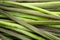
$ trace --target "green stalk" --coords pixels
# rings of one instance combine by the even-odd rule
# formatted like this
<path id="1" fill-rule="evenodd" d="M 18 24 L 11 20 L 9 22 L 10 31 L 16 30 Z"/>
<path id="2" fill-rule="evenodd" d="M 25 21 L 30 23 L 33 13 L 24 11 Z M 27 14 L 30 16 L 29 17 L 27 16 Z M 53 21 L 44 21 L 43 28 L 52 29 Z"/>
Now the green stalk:
<path id="1" fill-rule="evenodd" d="M 60 21 L 51 20 L 49 21 L 50 20 L 46 21 L 48 20 L 41 21 L 43 20 L 37 21 L 25 18 L 17 17 L 15 18 L 18 18 L 20 21 L 20 19 L 25 21 L 31 24 L 38 25 L 36 24 L 40 25 L 38 24 L 47 25 L 52 25 L 50 24 L 56 25 L 54 24 L 59 25 L 60 23 Z"/>
<path id="2" fill-rule="evenodd" d="M 17 17 L 17 18 L 25 21 L 31 24 L 35 24 L 33 25 L 37 24 L 35 25 L 40 24 L 44 24 L 42 25 L 48 24 L 46 25 L 56 24 L 56 25 L 60 24 L 60 21 L 34 21 L 28 20 L 24 18 Z M 56 28 L 60 28 L 60 27 L 57 27 L 53 26 Z M 17 26 L 16 25 L 16 27 L 17 27 Z"/>
<path id="3" fill-rule="evenodd" d="M 31 5 L 43 8 L 56 8 L 60 7 L 59 3 L 60 5 L 60 1 L 56 1 L 54 2 L 49 2 L 37 3 L 20 3 L 23 4 Z M 8 5 L 12 6 L 9 4 L 8 4 L 5 6 L 10 6 Z M 14 6 L 16 5 L 11 5 Z M 4 5 L 6 4 L 2 4 Z"/>
<path id="4" fill-rule="evenodd" d="M 12 16 L 11 15 L 9 16 L 8 14 L 4 14 L 13 20 L 16 21 L 18 23 L 25 26 L 38 34 L 48 38 L 48 39 L 50 39 L 49 37 L 45 36 L 45 35 L 50 34 L 50 33 L 44 31 L 41 33 L 42 30 L 41 31 L 38 31 L 38 29 L 37 28 L 34 28 L 34 26 L 31 26 L 30 24 L 28 24 L 21 20 L 20 20 L 20 23 L 19 20 L 16 18 L 16 20 L 14 19 L 16 17 Z M 50 40 L 60 40 L 60 39 L 54 36 L 51 35 L 49 35 L 51 38 L 55 38 Z M 45 35 L 43 34 L 41 34 L 45 32 Z M 33 28 L 33 29 L 31 29 L 31 28 Z M 34 31 L 34 29 L 36 30 Z M 30 27 L 32 27 L 30 28 Z M 25 5 L 24 5 L 25 6 Z M 29 6 L 28 7 L 29 7 Z M 33 8 L 33 7 L 32 7 Z M 39 11 L 39 10 L 38 11 Z M 10 17 L 11 16 L 11 17 Z M 12 17 L 13 17 L 13 18 Z M 24 24 L 25 23 L 25 24 Z M 36 31 L 37 30 L 37 31 Z M 46 33 L 47 33 L 47 34 Z"/>
<path id="5" fill-rule="evenodd" d="M 1 36 L 0 39 L 1 40 L 2 40 Z"/>
<path id="6" fill-rule="evenodd" d="M 45 19 L 47 20 L 47 18 L 35 16 L 34 15 L 30 15 L 21 13 L 13 12 L 8 12 L 11 14 L 15 16 L 20 17 L 29 18 L 37 20 L 41 20 L 42 19 L 42 20 Z M 60 16 L 60 12 L 51 12 L 53 13 L 57 16 Z M 41 18 L 41 19 L 40 19 L 40 18 Z"/>
<path id="7" fill-rule="evenodd" d="M 29 21 L 29 20 L 28 21 L 26 20 L 26 22 L 30 23 L 30 24 L 32 24 L 32 25 L 46 25 L 50 27 L 53 27 L 53 28 L 60 28 L 60 25 L 59 24 L 60 24 L 60 21 Z M 0 21 L 6 21 L 8 24 L 12 24 L 13 26 L 15 25 L 15 27 L 18 27 L 19 28 L 19 26 L 18 25 L 15 25 L 14 21 L 11 21 L 11 20 L 5 20 L 5 19 L 3 20 L 3 19 L 0 19 Z M 12 23 L 9 22 L 12 22 Z M 11 26 L 11 25 L 8 25 Z M 18 18 L 19 19 L 19 18 Z M 21 19 L 22 20 L 22 19 Z M 24 20 L 25 21 L 25 20 Z M 7 25 L 7 24 L 6 24 Z M 14 24 L 14 25 L 13 24 Z M 26 30 L 26 29 L 25 30 Z"/>
<path id="8" fill-rule="evenodd" d="M 53 13 L 57 16 L 60 16 L 60 12 L 51 12 Z"/>
<path id="9" fill-rule="evenodd" d="M 46 21 L 48 20 L 44 21 L 34 21 L 28 20 L 24 18 L 16 17 L 17 18 L 20 20 L 20 19 L 26 21 L 28 23 L 35 25 L 41 25 L 39 24 L 46 25 L 52 25 L 50 24 L 55 25 L 59 25 L 60 23 L 60 21 L 48 21 L 50 20 Z M 10 20 L 4 20 L 6 21 L 10 22 L 9 21 Z M 10 21 L 11 22 L 12 22 L 14 21 Z M 16 27 L 17 27 L 17 26 L 16 25 Z M 58 27 L 57 26 L 57 28 L 58 28 Z"/>
<path id="10" fill-rule="evenodd" d="M 49 11 L 46 10 L 41 8 L 29 5 L 25 4 L 18 3 L 16 2 L 5 1 L 1 3 L 11 4 L 19 6 L 21 6 L 33 9 L 34 10 L 44 13 L 54 15 L 54 14 Z M 55 14 L 55 16 L 56 16 L 56 15 Z"/>
<path id="11" fill-rule="evenodd" d="M 42 17 L 40 17 L 32 15 L 25 14 L 21 13 L 13 12 L 7 12 L 17 17 L 21 17 L 30 19 L 35 20 L 49 20 L 49 19 Z M 6 17 L 4 15 L 0 15 L 0 17 Z"/>
<path id="12" fill-rule="evenodd" d="M 10 14 L 5 11 L 5 12 L 2 13 L 8 17 L 21 25 L 22 25 L 28 28 L 38 34 L 43 36 L 43 37 L 47 38 L 51 40 L 60 40 L 60 38 L 57 37 L 43 30 L 37 28 L 29 24 L 22 20 L 17 19 L 17 18 Z M 6 15 L 6 13 L 7 13 L 7 14 Z M 21 31 L 21 30 L 20 29 L 20 31 Z M 24 33 L 25 33 L 25 32 L 24 31 Z"/>
<path id="13" fill-rule="evenodd" d="M 0 40 L 2 40 L 1 37 Z"/>
<path id="14" fill-rule="evenodd" d="M 9 33 L 8 30 L 7 32 Z M 6 21 L 5 23 L 7 23 Z M 3 22 L 4 22 L 4 21 L 3 20 Z M 10 31 L 10 33 L 11 33 L 11 32 Z"/>
<path id="15" fill-rule="evenodd" d="M 60 28 L 60 25 L 47 25 L 47 26 L 56 28 Z"/>
<path id="16" fill-rule="evenodd" d="M 30 39 L 29 38 L 25 36 L 12 31 L 1 28 L 0 27 L 0 31 L 10 35 L 18 38 L 24 40 L 32 40 Z"/>
<path id="17" fill-rule="evenodd" d="M 58 34 L 60 33 L 60 29 L 51 27 L 46 26 L 48 25 L 44 26 L 45 25 L 41 26 L 35 26 L 38 27 L 40 29 L 42 29 L 46 31 L 47 31 Z"/>
<path id="18" fill-rule="evenodd" d="M 54 25 L 52 27 L 50 24 L 56 24 L 60 24 L 60 21 L 36 21 L 24 20 L 27 21 L 31 21 L 28 23 L 33 24 L 48 24 L 50 25 L 50 27 L 59 28 L 60 28 L 59 25 L 54 26 Z M 25 19 L 23 18 L 19 18 L 23 20 Z M 59 12 L 58 11 L 58 13 L 59 13 Z"/>
<path id="19" fill-rule="evenodd" d="M 0 24 L 4 26 L 7 26 L 8 28 L 8 26 L 20 29 L 29 31 L 30 30 L 26 28 L 21 25 L 15 23 L 3 22 L 0 20 Z"/>
<path id="20" fill-rule="evenodd" d="M 33 21 L 28 23 L 38 25 L 40 24 L 45 25 L 59 25 L 60 23 L 60 21 L 51 21 L 47 20 L 49 21 Z"/>
<path id="21" fill-rule="evenodd" d="M 14 16 L 19 18 L 19 17 L 23 18 L 30 19 L 33 21 L 34 20 L 49 20 L 49 19 L 42 17 L 33 16 L 33 15 L 24 14 L 20 13 L 22 14 L 15 12 L 7 12 L 13 15 Z M 0 15 L 1 18 L 8 18 L 6 16 L 2 15 Z"/>
<path id="22" fill-rule="evenodd" d="M 55 32 L 59 32 L 57 29 L 53 29 L 55 28 L 57 27 L 52 28 L 50 28 L 51 26 L 50 24 L 50 27 L 47 28 L 45 25 L 45 27 L 41 27 L 38 29 L 43 29 L 43 30 Z M 9 23 L 14 21 L 9 20 L 1 19 L 0 19 L 0 21 L 5 21 L 6 23 L 10 22 Z M 58 27 L 56 28 L 60 28 L 60 27 Z M 6 25 L 5 23 L 4 25 Z M 26 31 L 28 31 L 27 29 Z M 32 24 L 33 26 L 33 23 Z M 35 24 L 34 23 L 34 25 L 35 25 Z M 36 23 L 36 25 L 37 25 L 37 24 Z M 42 23 L 42 25 L 43 25 L 43 24 Z M 47 24 L 47 26 L 48 26 L 48 25 Z M 55 30 L 56 30 L 57 31 L 55 31 Z"/>
<path id="23" fill-rule="evenodd" d="M 53 24 L 60 24 L 60 21 L 37 21 L 25 20 L 25 18 L 23 18 L 17 17 L 17 18 L 25 21 L 31 24 L 35 24 L 33 25 L 38 24 L 50 24 L 48 25 Z M 52 26 L 55 28 L 60 28 L 58 25 L 58 27 L 56 26 Z M 51 25 L 50 27 L 52 27 Z"/>
<path id="24" fill-rule="evenodd" d="M 7 23 L 6 21 L 5 23 Z M 3 22 L 4 22 L 4 21 L 3 20 Z M 1 22 L 0 21 L 0 23 L 1 23 Z"/>
<path id="25" fill-rule="evenodd" d="M 58 37 L 60 37 L 60 34 L 51 33 L 54 35 Z"/>
<path id="26" fill-rule="evenodd" d="M 31 37 L 35 39 L 41 40 L 45 40 L 44 39 L 34 34 L 24 30 L 22 30 L 19 28 L 17 28 L 9 26 L 4 26 L 4 23 L 7 23 L 3 21 L 0 21 L 0 26 L 1 26 L 11 29 L 24 34 Z M 2 24 L 3 24 L 3 25 L 2 26 Z"/>
<path id="27" fill-rule="evenodd" d="M 35 16 L 26 14 L 14 12 L 7 12 L 17 17 L 21 17 L 31 19 L 36 20 L 40 20 L 38 21 L 43 20 L 49 20 L 49 19 L 42 17 Z M 56 13 L 57 16 L 60 16 L 60 12 L 52 12 L 55 14 Z M 7 17 L 1 14 L 0 17 L 5 17 L 3 18 Z"/>
<path id="28" fill-rule="evenodd" d="M 60 19 L 60 17 L 58 16 L 54 16 L 45 14 L 35 11 L 31 10 L 23 9 L 12 8 L 1 6 L 0 7 L 2 9 L 12 11 L 16 12 L 20 12 L 21 14 L 21 12 L 25 14 L 29 14 L 34 15 L 41 17 L 49 18 L 56 19 Z"/>
<path id="29" fill-rule="evenodd" d="M 13 12 L 7 12 L 11 14 L 11 13 L 15 13 L 12 15 L 17 14 L 14 16 L 21 17 L 30 19 L 37 20 L 49 20 L 49 19 L 42 17 L 40 17 L 32 15 L 25 14 L 21 13 Z"/>
<path id="30" fill-rule="evenodd" d="M 56 8 L 60 7 L 59 3 L 60 5 L 60 1 L 56 1 L 54 2 L 49 2 L 37 3 L 20 3 L 22 4 L 26 4 L 35 6 L 43 8 Z"/>
<path id="31" fill-rule="evenodd" d="M 60 8 L 56 7 L 58 8 L 51 8 L 53 9 L 49 8 L 51 9 L 47 8 L 46 10 L 57 12 L 59 12 L 60 10 Z"/>
<path id="32" fill-rule="evenodd" d="M 20 4 L 25 4 L 34 6 L 44 8 L 51 11 L 56 11 L 60 11 L 59 7 L 60 7 L 59 3 L 60 5 L 60 1 L 56 1 L 58 2 L 50 2 L 38 3 L 22 3 Z M 6 4 L 1 4 L 7 6 L 12 6 L 20 8 L 21 7 L 16 6 L 18 5 L 14 6 L 16 5 Z M 57 8 L 58 8 L 58 9 L 57 10 Z M 53 10 L 51 10 L 51 9 L 52 9 Z"/>

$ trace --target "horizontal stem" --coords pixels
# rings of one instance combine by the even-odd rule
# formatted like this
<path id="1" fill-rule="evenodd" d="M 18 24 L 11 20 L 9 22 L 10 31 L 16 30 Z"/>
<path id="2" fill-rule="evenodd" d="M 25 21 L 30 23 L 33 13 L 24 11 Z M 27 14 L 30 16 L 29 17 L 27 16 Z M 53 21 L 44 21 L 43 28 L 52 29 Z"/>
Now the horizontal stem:
<path id="1" fill-rule="evenodd" d="M 54 19 L 60 19 L 60 17 L 58 16 L 54 16 L 41 13 L 37 12 L 32 10 L 33 11 L 29 10 L 23 9 L 12 8 L 0 6 L 0 8 L 11 11 L 20 12 L 24 13 L 25 14 L 29 14 L 41 17 L 49 18 Z M 28 12 L 27 13 L 27 11 L 28 11 Z M 30 11 L 31 11 L 31 12 L 30 13 Z"/>
<path id="2" fill-rule="evenodd" d="M 1 25 L 1 22 L 3 22 L 5 21 L 1 21 L 0 23 L 0 26 L 4 26 L 3 27 L 11 29 L 24 34 L 31 37 L 35 39 L 36 39 L 40 40 L 38 39 L 44 40 L 44 39 L 30 32 L 23 30 L 19 29 L 21 28 L 10 27 L 12 26 L 7 26 Z M 4 24 L 5 23 L 3 23 L 3 24 Z"/>
<path id="3" fill-rule="evenodd" d="M 2 21 L 0 21 L 0 26 L 3 25 L 3 26 L 7 26 L 8 29 L 9 26 L 12 27 L 20 29 L 29 31 L 30 30 L 21 25 L 15 23 L 11 23 Z"/>
<path id="4" fill-rule="evenodd" d="M 10 14 L 5 11 L 4 12 L 3 14 L 5 15 L 19 24 L 24 26 L 36 33 L 43 36 L 43 37 L 47 38 L 51 40 L 53 39 L 54 40 L 60 40 L 60 38 L 57 37 L 43 30 L 37 28 L 31 25 L 20 19 L 20 20 L 15 17 L 14 16 Z M 20 31 L 22 31 L 21 29 Z M 7 13 L 7 14 L 6 15 L 6 13 Z"/>
<path id="5" fill-rule="evenodd" d="M 25 4 L 22 4 L 17 2 L 13 2 L 7 1 L 8 2 L 5 1 L 1 3 L 4 3 L 14 5 L 16 5 L 20 7 L 21 6 L 29 8 L 40 12 L 43 13 L 54 15 L 54 14 L 47 10 L 37 7 Z"/>
<path id="6" fill-rule="evenodd" d="M 29 38 L 25 36 L 12 31 L 1 28 L 0 27 L 0 31 L 10 35 L 18 38 L 24 40 L 32 40 L 30 39 Z"/>
<path id="7" fill-rule="evenodd" d="M 56 8 L 60 7 L 59 3 L 60 5 L 60 1 L 56 1 L 54 2 L 49 2 L 37 3 L 20 3 L 23 4 L 31 5 L 43 8 Z M 5 4 L 2 5 L 9 6 L 13 6 L 15 5 L 7 4 L 8 5 Z"/>
<path id="8" fill-rule="evenodd" d="M 60 7 L 59 3 L 60 5 L 60 1 L 55 1 L 57 2 L 49 2 L 37 3 L 20 3 L 22 4 L 26 4 L 35 6 L 43 8 L 56 8 Z"/>
<path id="9" fill-rule="evenodd" d="M 42 17 L 40 17 L 32 15 L 25 14 L 21 13 L 13 12 L 7 12 L 17 17 L 28 18 L 26 19 L 38 20 L 49 20 L 49 19 Z M 0 17 L 7 18 L 7 17 L 1 14 Z"/>

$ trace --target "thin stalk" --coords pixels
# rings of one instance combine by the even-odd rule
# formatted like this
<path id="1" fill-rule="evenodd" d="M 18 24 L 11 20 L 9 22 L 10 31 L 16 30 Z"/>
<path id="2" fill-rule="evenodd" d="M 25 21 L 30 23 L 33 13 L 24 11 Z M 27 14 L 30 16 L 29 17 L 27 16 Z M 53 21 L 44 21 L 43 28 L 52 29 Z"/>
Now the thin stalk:
<path id="1" fill-rule="evenodd" d="M 17 17 L 28 18 L 26 19 L 38 20 L 50 20 L 50 19 L 42 17 L 40 17 L 32 15 L 25 14 L 21 13 L 13 12 L 7 12 Z M 1 14 L 0 17 L 7 18 L 7 17 Z"/>
<path id="2" fill-rule="evenodd" d="M 43 13 L 54 15 L 54 14 L 47 10 L 37 7 L 25 4 L 21 4 L 16 2 L 5 1 L 1 3 L 11 4 L 19 6 L 21 6 L 29 8 L 40 12 Z"/>
<path id="3" fill-rule="evenodd" d="M 60 34 L 52 33 L 54 35 L 60 37 Z"/>
<path id="4" fill-rule="evenodd" d="M 44 20 L 40 21 L 37 21 L 24 18 L 18 17 L 16 17 L 17 19 L 26 21 L 28 23 L 35 25 L 41 25 L 39 24 L 46 25 L 59 25 L 60 23 L 60 21 L 54 20 L 52 20 L 48 21 L 50 20 L 46 21 L 48 20 L 42 21 Z M 59 28 L 58 26 L 57 28 Z M 11 22 L 11 21 L 10 20 L 10 22 Z M 16 25 L 16 27 L 17 27 L 17 26 Z"/>
<path id="5" fill-rule="evenodd" d="M 0 40 L 2 40 L 1 37 Z"/>
<path id="6" fill-rule="evenodd" d="M 47 25 L 59 25 L 60 23 L 60 21 L 51 21 L 47 20 L 49 21 L 35 21 L 29 22 L 27 23 L 38 25 L 36 24 L 40 25 L 38 24 Z"/>
<path id="7" fill-rule="evenodd" d="M 8 29 L 8 26 L 19 29 L 25 30 L 29 31 L 30 30 L 21 25 L 14 23 L 5 22 L 0 20 L 0 24 L 4 26 L 7 26 Z"/>
<path id="8" fill-rule="evenodd" d="M 35 20 L 40 20 L 38 21 L 43 20 L 50 20 L 50 19 L 42 17 L 40 17 L 32 15 L 25 14 L 21 13 L 13 12 L 7 12 L 17 17 L 21 17 L 30 19 Z M 52 12 L 58 16 L 60 16 L 60 12 Z M 6 16 L 5 16 L 1 14 L 0 13 L 0 17 L 2 17 L 6 18 Z"/>
<path id="9" fill-rule="evenodd" d="M 46 26 L 48 25 L 44 26 L 45 25 L 41 26 L 36 26 L 37 28 L 45 30 L 51 32 L 59 34 L 60 33 L 60 29 L 51 27 Z"/>
<path id="10" fill-rule="evenodd" d="M 47 26 L 56 28 L 60 28 L 60 25 L 47 25 Z"/>
<path id="11" fill-rule="evenodd" d="M 49 2 L 37 3 L 23 3 L 21 4 L 26 4 L 35 6 L 43 8 L 56 8 L 60 7 L 60 1 L 56 1 L 54 2 Z"/>
<path id="12" fill-rule="evenodd" d="M 56 5 L 59 7 L 52 6 L 51 8 L 49 7 L 43 8 L 50 11 L 60 11 L 59 6 L 60 5 Z M 3 4 L 0 3 L 0 5 L 11 7 L 18 8 L 24 8 L 22 7 L 17 6 L 15 5 L 5 4 L 1 3 Z M 26 3 L 21 3 L 24 4 Z M 29 4 L 28 2 L 27 4 Z M 46 4 L 45 6 L 47 6 Z M 26 9 L 25 7 L 24 9 Z M 35 3 L 34 2 L 34 4 L 35 4 Z M 38 5 L 38 4 L 37 3 L 37 5 Z M 36 7 L 37 7 L 37 6 L 36 5 Z M 44 7 L 44 6 L 43 5 L 43 7 Z"/>
<path id="13" fill-rule="evenodd" d="M 60 16 L 60 12 L 51 12 L 53 13 L 57 16 Z"/>
<path id="14" fill-rule="evenodd" d="M 25 14 L 30 14 L 35 15 L 41 17 L 41 16 L 47 18 L 58 19 L 60 19 L 60 17 L 58 16 L 54 16 L 45 14 L 35 11 L 31 10 L 23 9 L 12 8 L 1 6 L 0 7 L 2 9 L 11 11 L 20 12 L 21 12 Z M 30 11 L 31 11 L 31 12 L 30 13 Z"/>
<path id="15" fill-rule="evenodd" d="M 46 40 L 45 39 L 34 34 L 33 33 L 24 30 L 18 29 L 18 28 L 10 27 L 9 25 L 8 28 L 11 29 L 26 35 L 35 39 L 37 39 L 37 40 Z M 0 26 L 3 26 L 4 27 L 3 25 L 0 25 Z M 6 26 L 5 26 L 6 27 Z"/>
<path id="16" fill-rule="evenodd" d="M 50 20 L 48 19 L 43 17 L 33 16 L 35 15 L 30 15 L 22 13 L 12 12 L 7 12 L 11 14 L 11 13 L 15 13 L 11 15 L 17 14 L 14 16 L 21 17 L 30 19 L 37 20 Z"/>
<path id="17" fill-rule="evenodd" d="M 51 24 L 50 27 L 47 27 L 45 26 L 45 27 L 39 27 L 39 29 L 42 29 L 47 31 L 57 32 L 58 33 L 59 31 L 57 29 L 53 29 L 56 28 L 55 26 L 54 28 L 50 28 L 51 27 Z M 9 24 L 11 22 L 11 20 L 0 19 L 0 21 L 4 21 L 4 22 Z M 7 25 L 3 23 L 3 25 Z M 57 27 L 57 28 L 60 28 L 60 27 Z M 27 29 L 26 31 L 28 31 Z M 13 21 L 12 21 L 13 22 Z M 8 22 L 9 22 L 9 23 Z M 32 24 L 33 25 L 33 24 Z M 34 24 L 35 25 L 35 24 Z M 37 25 L 37 24 L 36 24 Z M 42 24 L 43 25 L 43 24 Z M 48 25 L 47 25 L 48 26 Z"/>
<path id="18" fill-rule="evenodd" d="M 43 30 L 49 31 L 53 31 L 55 29 L 51 30 L 53 29 L 45 29 Z M 57 32 L 56 29 L 55 31 Z M 9 33 L 8 30 L 7 32 Z M 1 30 L 1 29 L 0 28 L 0 30 Z M 10 33 L 11 33 L 11 32 L 10 31 Z"/>
<path id="19" fill-rule="evenodd" d="M 10 35 L 18 38 L 24 40 L 32 40 L 30 39 L 29 38 L 25 36 L 12 31 L 1 28 L 0 27 L 0 31 L 6 33 Z"/>
<path id="20" fill-rule="evenodd" d="M 10 23 L 14 23 L 14 21 L 6 19 L 0 19 L 0 21 L 5 21 Z"/>
<path id="21" fill-rule="evenodd" d="M 38 20 L 51 20 L 43 17 L 40 17 L 32 15 L 25 14 L 21 13 L 13 12 L 7 12 L 17 17 L 28 18 L 26 19 Z M 7 17 L 1 14 L 0 17 L 7 18 Z"/>
<path id="22" fill-rule="evenodd" d="M 55 8 L 60 7 L 60 1 L 56 1 L 54 2 L 49 2 L 37 3 L 20 3 L 23 4 L 31 5 L 43 8 Z M 7 4 L 7 5 L 2 3 L 3 5 L 8 6 L 14 6 L 16 5 Z"/>
<path id="23" fill-rule="evenodd" d="M 1 13 L 5 15 L 19 24 L 24 26 L 28 28 L 38 34 L 43 36 L 43 37 L 47 38 L 51 40 L 60 40 L 60 38 L 57 37 L 43 30 L 37 28 L 29 24 L 22 20 L 17 19 L 17 18 L 10 14 L 5 11 L 4 13 Z M 20 29 L 20 31 L 21 31 L 21 30 Z M 23 33 L 24 33 L 24 32 L 23 31 Z"/>
<path id="24" fill-rule="evenodd" d="M 46 10 L 57 12 L 59 12 L 60 10 L 60 8 L 56 7 L 58 8 L 47 8 Z"/>

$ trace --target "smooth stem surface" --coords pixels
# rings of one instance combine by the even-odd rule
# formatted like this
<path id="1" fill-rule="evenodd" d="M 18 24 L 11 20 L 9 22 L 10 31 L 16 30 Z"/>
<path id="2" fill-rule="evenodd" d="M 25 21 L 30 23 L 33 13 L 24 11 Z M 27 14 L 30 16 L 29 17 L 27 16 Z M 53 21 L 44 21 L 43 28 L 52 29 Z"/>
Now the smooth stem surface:
<path id="1" fill-rule="evenodd" d="M 26 21 L 26 22 L 31 24 L 34 25 L 46 25 L 50 27 L 59 28 L 60 28 L 60 24 L 59 26 L 60 22 L 60 21 Z M 15 24 L 14 21 L 2 19 L 0 19 L 0 21 L 4 21 L 9 24 L 10 22 L 11 24 Z M 15 26 L 19 28 L 19 26 L 17 25 Z M 8 24 L 3 24 L 6 25 Z M 9 25 L 9 26 L 10 26 L 11 25 Z M 13 25 L 13 26 L 14 26 L 15 25 Z M 25 28 L 25 30 L 26 30 L 26 29 Z M 28 31 L 28 30 L 27 29 L 27 31 Z"/>
<path id="2" fill-rule="evenodd" d="M 20 17 L 16 17 L 15 15 L 16 18 L 26 21 L 26 22 L 31 21 L 29 22 L 36 21 L 31 19 Z M 3 15 L 0 15 L 0 18 L 5 18 L 9 19 L 9 18 Z"/>
<path id="3" fill-rule="evenodd" d="M 28 22 L 28 23 L 37 25 L 41 24 L 44 25 L 59 25 L 60 23 L 60 21 L 51 21 L 47 20 L 49 21 L 36 21 Z"/>
<path id="4" fill-rule="evenodd" d="M 57 37 L 43 30 L 37 28 L 29 24 L 22 20 L 17 19 L 17 18 L 10 14 L 5 11 L 6 12 L 2 13 L 8 17 L 21 25 L 22 25 L 28 28 L 38 34 L 43 36 L 43 37 L 47 38 L 51 40 L 60 40 L 60 38 Z M 2 9 L 1 11 L 3 11 Z M 6 15 L 6 13 L 7 13 L 7 14 Z M 20 31 L 21 31 L 21 30 L 20 29 Z"/>
<path id="5" fill-rule="evenodd" d="M 21 4 L 26 4 L 35 6 L 43 8 L 56 8 L 60 7 L 60 1 L 56 1 L 54 2 L 49 2 L 37 3 L 23 3 Z"/>
<path id="6" fill-rule="evenodd" d="M 47 29 L 46 27 L 42 28 L 44 27 L 40 28 L 42 27 L 38 28 L 41 29 L 48 31 L 55 32 L 59 32 L 59 30 L 52 28 L 53 29 L 49 28 Z M 1 19 L 1 20 L 10 22 L 10 20 L 5 20 Z M 14 33 L 14 31 L 12 35 L 15 36 Z M 8 30 L 7 33 L 9 34 Z M 16 35 L 18 34 L 16 33 L 15 33 Z M 17 36 L 16 36 L 16 37 L 20 38 Z M 0 29 L 1 31 L 1 27 Z M 50 24 L 50 26 L 51 26 L 51 25 Z M 11 32 L 10 31 L 10 33 L 11 33 Z"/>
<path id="7" fill-rule="evenodd" d="M 10 35 L 18 38 L 24 40 L 32 40 L 27 37 L 23 35 L 17 33 L 13 31 L 8 30 L 6 29 L 0 28 L 0 31 Z"/>
<path id="8" fill-rule="evenodd" d="M 38 20 L 50 20 L 48 19 L 43 17 L 33 16 L 35 15 L 30 15 L 22 13 L 12 12 L 7 12 L 17 17 L 28 18 L 26 19 Z M 1 14 L 0 17 L 5 17 L 5 16 Z"/>
<path id="9" fill-rule="evenodd" d="M 11 27 L 20 29 L 29 31 L 30 30 L 21 25 L 15 23 L 11 23 L 2 21 L 0 21 L 0 25 L 7 26 L 6 28 L 8 28 L 10 26 Z"/>
<path id="10" fill-rule="evenodd" d="M 30 19 L 39 20 L 50 20 L 48 18 L 40 17 L 32 15 L 24 14 L 24 13 L 12 12 L 7 12 L 17 17 L 21 17 Z M 60 12 L 51 12 L 53 13 L 57 16 L 60 16 Z M 5 17 L 5 16 L 1 14 L 0 17 Z"/>
<path id="11" fill-rule="evenodd" d="M 44 40 L 44 39 L 36 35 L 24 30 L 21 30 L 21 29 L 9 26 L 4 26 L 0 24 L 0 26 L 1 26 L 11 29 L 24 34 L 33 38 L 36 39 Z M 0 21 L 3 22 L 5 21 Z"/>
<path id="12" fill-rule="evenodd" d="M 11 13 L 15 13 L 11 15 L 17 14 L 14 16 L 21 17 L 30 19 L 37 20 L 49 20 L 47 18 L 41 17 L 36 16 L 27 14 L 22 13 L 12 12 L 7 12 L 11 14 Z"/>
<path id="13" fill-rule="evenodd" d="M 60 28 L 60 25 L 47 25 L 47 26 L 56 28 Z"/>
<path id="14" fill-rule="evenodd" d="M 53 19 L 60 19 L 60 17 L 59 16 L 55 16 L 49 15 L 42 13 L 32 10 L 22 9 L 12 8 L 1 6 L 0 7 L 0 8 L 6 10 L 11 11 L 18 12 L 22 13 L 21 12 L 25 14 L 35 15 L 36 16 L 48 18 Z M 27 13 L 27 11 L 28 11 L 28 12 Z"/>
<path id="15" fill-rule="evenodd" d="M 26 19 L 27 18 L 15 17 L 18 18 L 20 21 L 20 19 L 25 21 L 31 24 L 35 24 L 33 25 L 38 24 L 44 24 L 42 25 L 49 24 L 47 25 L 55 24 L 53 25 L 57 24 L 56 25 L 60 24 L 60 21 L 51 21 L 53 20 L 49 21 L 45 20 L 46 21 L 39 20 L 41 21 L 37 21 Z"/>
<path id="16" fill-rule="evenodd" d="M 49 2 L 37 3 L 20 3 L 23 4 L 31 5 L 43 8 L 55 8 L 60 7 L 59 3 L 60 5 L 60 1 L 56 1 L 54 2 Z M 10 5 L 10 4 L 9 3 L 9 5 Z M 8 6 L 8 5 L 7 4 L 7 6 Z M 12 6 L 13 6 L 13 5 L 12 4 Z"/>
<path id="17" fill-rule="evenodd" d="M 58 7 L 53 6 L 52 4 L 51 8 L 49 4 L 49 7 L 44 8 L 44 9 L 52 11 L 60 11 L 59 7 L 60 7 L 59 5 L 55 5 Z M 20 8 L 24 8 L 25 9 L 27 8 L 17 6 L 17 5 L 5 4 L 6 3 L 2 4 L 4 3 L 1 4 L 0 2 L 0 5 L 11 7 Z M 48 6 L 46 5 L 44 6 L 43 4 L 43 7 Z M 26 4 L 24 3 L 23 3 L 21 4 Z M 28 2 L 27 4 L 29 4 Z M 35 4 L 35 3 L 34 2 L 34 4 Z M 37 3 L 37 5 L 38 5 L 38 4 Z M 32 4 L 32 6 L 33 6 L 33 5 Z M 40 6 L 40 5 L 39 4 L 39 6 Z M 42 8 L 42 7 L 41 6 L 41 8 Z"/>
<path id="18" fill-rule="evenodd" d="M 40 20 L 38 21 L 43 20 L 50 20 L 48 18 L 40 17 L 32 15 L 25 14 L 21 13 L 13 12 L 7 12 L 17 17 L 21 17 L 31 19 L 36 20 Z M 60 12 L 56 12 L 52 12 L 55 14 L 56 13 L 57 17 L 58 16 L 60 16 L 59 13 L 60 15 Z M 6 18 L 7 17 L 1 14 L 0 17 Z"/>
<path id="19" fill-rule="evenodd" d="M 41 8 L 29 5 L 25 4 L 21 4 L 16 2 L 4 1 L 6 2 L 2 2 L 4 3 L 16 5 L 25 7 L 30 8 L 37 11 L 48 14 L 55 15 L 49 11 L 46 10 Z"/>

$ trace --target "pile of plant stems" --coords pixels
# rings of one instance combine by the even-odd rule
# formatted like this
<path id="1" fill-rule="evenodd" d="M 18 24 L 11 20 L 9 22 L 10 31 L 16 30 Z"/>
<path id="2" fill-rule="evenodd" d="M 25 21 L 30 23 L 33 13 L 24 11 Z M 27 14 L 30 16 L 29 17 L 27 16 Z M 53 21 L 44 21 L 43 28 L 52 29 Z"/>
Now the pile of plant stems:
<path id="1" fill-rule="evenodd" d="M 60 40 L 60 11 L 59 13 L 60 10 L 56 10 L 54 9 L 60 8 L 60 2 L 59 1 L 55 2 L 50 2 L 36 3 L 21 3 L 9 1 L 0 1 L 0 40 Z M 50 10 L 51 9 L 53 10 Z"/>

